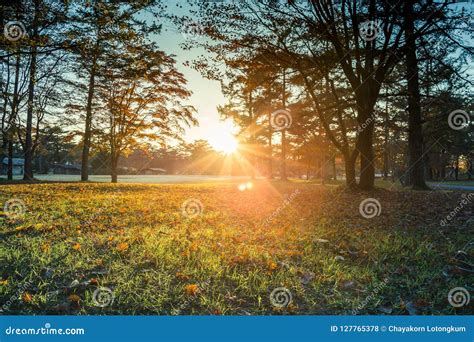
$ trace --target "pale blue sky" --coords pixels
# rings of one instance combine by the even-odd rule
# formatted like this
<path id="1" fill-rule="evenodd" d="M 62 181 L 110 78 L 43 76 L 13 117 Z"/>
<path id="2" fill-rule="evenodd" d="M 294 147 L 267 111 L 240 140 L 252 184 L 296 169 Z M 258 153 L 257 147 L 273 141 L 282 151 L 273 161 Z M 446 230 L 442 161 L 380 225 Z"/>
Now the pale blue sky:
<path id="1" fill-rule="evenodd" d="M 200 73 L 190 67 L 184 65 L 185 61 L 189 61 L 206 52 L 202 49 L 198 48 L 186 51 L 179 46 L 185 42 L 185 38 L 171 22 L 164 22 L 162 33 L 154 38 L 161 49 L 170 54 L 174 54 L 177 61 L 177 67 L 180 72 L 183 73 L 188 82 L 187 88 L 194 94 L 184 103 L 192 105 L 196 108 L 197 112 L 196 116 L 199 122 L 199 126 L 190 128 L 186 130 L 185 139 L 190 142 L 197 139 L 216 140 L 221 132 L 226 129 L 227 133 L 232 126 L 229 122 L 225 123 L 221 123 L 217 110 L 217 106 L 226 102 L 221 91 L 220 83 L 216 81 L 211 81 L 202 77 Z M 173 0 L 168 2 L 168 10 L 174 14 L 185 14 L 186 9 L 181 9 L 176 6 L 176 3 L 185 4 L 185 1 Z M 213 145 L 218 144 L 215 140 Z"/>

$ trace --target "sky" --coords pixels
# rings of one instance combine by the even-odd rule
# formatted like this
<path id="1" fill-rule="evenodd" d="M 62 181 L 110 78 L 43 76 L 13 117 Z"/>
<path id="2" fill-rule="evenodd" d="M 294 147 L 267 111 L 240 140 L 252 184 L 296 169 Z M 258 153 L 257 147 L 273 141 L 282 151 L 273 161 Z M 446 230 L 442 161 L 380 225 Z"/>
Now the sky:
<path id="1" fill-rule="evenodd" d="M 202 77 L 200 73 L 188 66 L 183 65 L 187 61 L 192 61 L 193 59 L 206 52 L 201 48 L 197 48 L 185 51 L 180 45 L 185 42 L 185 36 L 170 22 L 164 22 L 162 33 L 154 38 L 160 48 L 169 54 L 174 54 L 177 62 L 176 67 L 185 77 L 188 81 L 187 88 L 192 92 L 192 96 L 184 103 L 189 104 L 195 107 L 197 111 L 196 117 L 199 122 L 199 126 L 195 127 L 187 128 L 184 138 L 188 143 L 198 139 L 208 140 L 214 148 L 219 149 L 219 141 L 227 139 L 230 132 L 236 133 L 237 130 L 231 121 L 222 122 L 217 111 L 217 106 L 225 103 L 225 99 L 221 91 L 220 82 L 208 80 Z M 177 2 L 184 5 L 185 1 L 181 1 L 171 0 L 167 8 L 175 14 L 182 14 L 186 13 L 186 7 L 180 8 L 176 7 Z"/>

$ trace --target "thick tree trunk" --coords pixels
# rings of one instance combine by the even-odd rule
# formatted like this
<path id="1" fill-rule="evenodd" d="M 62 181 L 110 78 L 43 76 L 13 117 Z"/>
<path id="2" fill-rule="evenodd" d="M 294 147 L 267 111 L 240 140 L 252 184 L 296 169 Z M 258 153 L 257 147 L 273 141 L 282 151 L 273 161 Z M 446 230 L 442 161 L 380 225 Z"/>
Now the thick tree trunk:
<path id="1" fill-rule="evenodd" d="M 405 35 L 407 44 L 406 55 L 406 73 L 408 97 L 409 129 L 408 141 L 409 145 L 409 177 L 410 183 L 415 190 L 424 190 L 428 189 L 424 177 L 423 154 L 423 138 L 419 83 L 419 73 L 418 62 L 416 54 L 416 43 L 414 35 L 414 14 L 413 12 L 414 0 L 407 0 L 404 7 Z"/>
<path id="2" fill-rule="evenodd" d="M 355 168 L 355 164 L 357 157 L 358 153 L 356 152 L 351 153 L 353 154 L 344 154 L 346 182 L 347 187 L 352 189 L 356 188 L 357 184 L 356 185 Z"/>
<path id="3" fill-rule="evenodd" d="M 362 113 L 361 118 L 363 122 L 368 122 L 365 128 L 360 133 L 358 139 L 358 150 L 360 154 L 360 180 L 359 185 L 360 189 L 365 190 L 371 190 L 374 188 L 375 172 L 373 163 L 374 159 L 374 155 L 372 143 L 373 139 L 373 126 L 374 128 L 373 120 L 368 120 L 372 115 L 372 110 Z"/>
<path id="4" fill-rule="evenodd" d="M 33 180 L 33 165 L 32 161 L 33 157 L 32 125 L 34 104 L 34 97 L 36 77 L 37 57 L 37 47 L 38 29 L 37 24 L 39 8 L 39 4 L 38 1 L 35 1 L 35 8 L 34 31 L 33 44 L 31 48 L 31 55 L 30 70 L 28 92 L 27 117 L 26 122 L 26 129 L 25 148 L 24 155 L 25 159 L 24 168 L 24 180 Z"/>
<path id="5" fill-rule="evenodd" d="M 81 181 L 88 181 L 89 172 L 88 168 L 89 160 L 90 145 L 92 132 L 91 133 L 92 113 L 92 104 L 94 93 L 95 80 L 96 68 L 96 59 L 94 59 L 91 68 L 89 81 L 88 88 L 88 95 L 86 109 L 86 117 L 84 134 L 83 145 L 82 157 L 81 174 Z"/>

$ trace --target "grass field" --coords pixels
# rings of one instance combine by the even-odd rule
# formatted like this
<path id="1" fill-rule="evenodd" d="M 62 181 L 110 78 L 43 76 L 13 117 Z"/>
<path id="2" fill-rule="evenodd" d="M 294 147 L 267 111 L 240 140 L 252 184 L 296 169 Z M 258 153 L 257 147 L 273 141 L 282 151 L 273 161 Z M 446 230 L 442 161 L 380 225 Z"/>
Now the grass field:
<path id="1" fill-rule="evenodd" d="M 439 223 L 462 201 L 461 192 L 423 192 L 378 190 L 370 193 L 351 193 L 337 186 L 259 181 L 250 187 L 238 189 L 237 184 L 162 185 L 61 184 L 3 185 L 0 189 L 0 203 L 18 204 L 16 215 L 2 211 L 0 219 L 0 303 L 4 314 L 234 314 L 238 315 L 299 314 L 473 314 L 472 304 L 456 309 L 448 303 L 448 290 L 457 287 L 472 289 L 474 278 L 471 267 L 473 226 L 468 220 L 472 215 L 472 202 L 445 225 Z M 359 210 L 360 202 L 369 197 L 377 199 L 381 206 L 380 216 L 364 219 Z M 110 288 L 108 305 L 101 307 L 94 298 L 96 289 Z M 292 300 L 283 306 L 275 305 L 272 291 L 285 287 L 285 295 Z"/>

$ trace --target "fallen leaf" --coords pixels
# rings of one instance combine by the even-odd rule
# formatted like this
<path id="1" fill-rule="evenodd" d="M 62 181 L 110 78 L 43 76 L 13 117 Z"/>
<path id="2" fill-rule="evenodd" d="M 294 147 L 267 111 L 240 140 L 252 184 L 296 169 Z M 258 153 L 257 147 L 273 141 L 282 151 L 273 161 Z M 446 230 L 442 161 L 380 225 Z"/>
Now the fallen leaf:
<path id="1" fill-rule="evenodd" d="M 185 274 L 181 272 L 177 272 L 176 274 L 176 278 L 178 278 L 180 280 L 184 281 L 189 280 L 189 276 L 188 276 Z"/>
<path id="2" fill-rule="evenodd" d="M 71 247 L 75 250 L 79 251 L 81 248 L 81 244 L 79 243 L 77 243 L 75 244 Z"/>
<path id="3" fill-rule="evenodd" d="M 199 291 L 199 289 L 198 285 L 194 284 L 190 284 L 185 286 L 185 290 L 186 294 L 192 296 L 196 295 Z"/>
<path id="4" fill-rule="evenodd" d="M 68 296 L 68 299 L 69 301 L 78 303 L 81 299 L 78 295 L 74 294 L 72 294 Z"/>
<path id="5" fill-rule="evenodd" d="M 269 261 L 267 267 L 268 265 L 268 270 L 271 271 L 275 270 L 277 268 L 277 264 L 275 262 L 271 261 Z"/>
<path id="6" fill-rule="evenodd" d="M 128 243 L 122 242 L 124 243 L 121 243 L 117 245 L 117 249 L 119 252 L 123 252 L 127 251 L 129 247 Z"/>
<path id="7" fill-rule="evenodd" d="M 23 302 L 28 303 L 32 301 L 32 295 L 30 293 L 26 292 L 25 292 L 22 294 L 22 298 Z"/>

